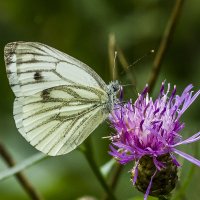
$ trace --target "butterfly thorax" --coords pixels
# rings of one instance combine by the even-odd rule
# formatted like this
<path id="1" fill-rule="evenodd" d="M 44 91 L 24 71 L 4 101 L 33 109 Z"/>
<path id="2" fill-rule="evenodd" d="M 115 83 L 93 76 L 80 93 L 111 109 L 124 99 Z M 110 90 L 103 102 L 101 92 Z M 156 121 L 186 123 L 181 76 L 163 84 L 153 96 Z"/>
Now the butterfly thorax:
<path id="1" fill-rule="evenodd" d="M 110 113 L 113 109 L 115 104 L 119 102 L 119 100 L 116 95 L 117 95 L 120 89 L 120 85 L 118 81 L 117 80 L 115 81 L 110 82 L 108 86 L 107 86 L 108 102 L 106 106 L 107 106 L 107 108 L 109 111 Z"/>

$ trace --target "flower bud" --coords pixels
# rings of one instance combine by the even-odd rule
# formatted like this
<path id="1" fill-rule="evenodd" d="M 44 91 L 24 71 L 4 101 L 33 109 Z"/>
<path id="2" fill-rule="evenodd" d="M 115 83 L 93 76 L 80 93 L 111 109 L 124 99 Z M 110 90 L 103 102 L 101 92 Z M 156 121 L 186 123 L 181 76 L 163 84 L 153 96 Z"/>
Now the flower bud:
<path id="1" fill-rule="evenodd" d="M 151 187 L 149 193 L 149 195 L 157 197 L 168 195 L 170 194 L 170 193 L 175 187 L 178 180 L 177 171 L 177 167 L 173 162 L 169 154 L 165 154 L 157 158 L 157 160 L 163 164 L 164 164 L 164 168 L 163 166 L 160 170 L 158 170 L 153 178 Z M 153 176 L 156 170 L 156 166 L 155 165 L 152 157 L 146 155 L 141 158 L 138 165 L 138 173 L 137 180 L 135 184 L 136 188 L 140 191 L 144 193 L 146 193 L 148 187 L 152 176 Z M 134 169 L 132 172 L 132 180 L 134 177 Z"/>

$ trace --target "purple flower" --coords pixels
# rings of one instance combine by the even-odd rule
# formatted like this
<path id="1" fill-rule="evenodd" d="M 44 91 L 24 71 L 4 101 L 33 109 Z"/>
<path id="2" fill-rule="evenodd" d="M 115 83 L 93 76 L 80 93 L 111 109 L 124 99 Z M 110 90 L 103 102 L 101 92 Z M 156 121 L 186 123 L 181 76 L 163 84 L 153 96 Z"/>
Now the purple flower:
<path id="1" fill-rule="evenodd" d="M 135 161 L 133 183 L 135 184 L 138 172 L 137 169 L 140 159 L 144 156 L 148 156 L 152 158 L 155 166 L 158 171 L 165 167 L 164 163 L 158 159 L 160 156 L 169 154 L 173 162 L 176 166 L 180 166 L 174 154 L 177 154 L 181 156 L 200 167 L 200 161 L 189 155 L 175 148 L 182 144 L 188 144 L 200 140 L 200 131 L 187 139 L 183 140 L 182 136 L 178 133 L 184 128 L 184 123 L 180 122 L 180 117 L 199 95 L 200 94 L 200 90 L 193 95 L 192 89 L 193 87 L 191 84 L 187 86 L 181 95 L 176 95 L 176 86 L 169 96 L 170 88 L 170 84 L 169 84 L 166 92 L 164 87 L 165 83 L 163 81 L 158 98 L 154 102 L 150 96 L 149 98 L 148 90 L 148 86 L 145 87 L 143 91 L 138 97 L 134 104 L 130 101 L 126 104 L 122 106 L 116 105 L 114 110 L 109 118 L 113 127 L 117 132 L 111 136 L 112 144 L 110 147 L 111 151 L 109 153 L 122 164 L 125 164 L 131 161 Z M 145 200 L 149 193 L 155 173 L 151 178 L 150 182 L 145 195 Z"/>

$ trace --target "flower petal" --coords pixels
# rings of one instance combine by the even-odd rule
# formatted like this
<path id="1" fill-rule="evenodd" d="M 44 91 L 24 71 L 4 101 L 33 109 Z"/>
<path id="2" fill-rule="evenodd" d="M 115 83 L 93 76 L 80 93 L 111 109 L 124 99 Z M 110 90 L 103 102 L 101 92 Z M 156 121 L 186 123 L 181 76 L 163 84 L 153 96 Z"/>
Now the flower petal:
<path id="1" fill-rule="evenodd" d="M 172 162 L 178 167 L 180 167 L 181 166 L 179 162 L 177 160 L 175 156 L 171 153 L 170 152 L 171 159 L 172 157 Z"/>
<path id="2" fill-rule="evenodd" d="M 190 155 L 176 149 L 173 149 L 173 152 L 177 154 L 191 162 L 196 165 L 200 167 L 200 160 L 197 159 L 191 156 Z"/>
<path id="3" fill-rule="evenodd" d="M 187 139 L 177 143 L 173 145 L 169 145 L 170 147 L 174 147 L 179 145 L 184 144 L 192 143 L 196 141 L 200 140 L 200 132 L 197 133 Z"/>
<path id="4" fill-rule="evenodd" d="M 199 92 L 198 90 L 192 98 L 192 93 L 191 91 L 190 95 L 191 99 L 190 97 L 184 104 L 183 107 L 178 116 L 177 118 L 178 120 L 181 116 L 186 110 L 195 100 L 200 94 L 200 89 Z"/>
<path id="5" fill-rule="evenodd" d="M 135 164 L 134 169 L 134 173 L 133 184 L 134 186 L 137 180 L 138 174 L 138 169 L 139 159 Z"/>
<path id="6" fill-rule="evenodd" d="M 146 191 L 146 192 L 144 196 L 144 200 L 147 200 L 147 198 L 149 194 L 152 184 L 153 179 L 155 176 L 157 172 L 157 169 L 151 178 L 150 182 Z"/>

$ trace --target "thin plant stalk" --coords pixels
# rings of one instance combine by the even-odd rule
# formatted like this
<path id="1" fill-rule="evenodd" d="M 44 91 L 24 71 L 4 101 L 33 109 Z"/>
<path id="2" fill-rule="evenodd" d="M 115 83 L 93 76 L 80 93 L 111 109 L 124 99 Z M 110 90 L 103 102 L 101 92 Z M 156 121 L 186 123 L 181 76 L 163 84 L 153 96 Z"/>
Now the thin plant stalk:
<path id="1" fill-rule="evenodd" d="M 86 147 L 81 149 L 81 150 L 86 158 L 86 159 L 88 162 L 93 172 L 101 185 L 106 193 L 110 200 L 116 200 L 116 198 L 113 193 L 111 189 L 107 183 L 106 182 L 106 181 L 101 173 L 101 172 L 95 161 L 92 148 L 91 140 L 90 136 L 84 144 L 85 146 L 83 147 Z"/>
<path id="2" fill-rule="evenodd" d="M 114 170 L 114 173 L 112 175 L 110 179 L 109 184 L 112 189 L 112 191 L 115 191 L 116 187 L 120 177 L 122 171 L 124 166 L 119 164 L 117 164 L 113 170 Z M 109 200 L 109 199 L 108 195 L 104 195 L 106 196 L 102 199 L 105 200 Z"/>
<path id="3" fill-rule="evenodd" d="M 176 0 L 170 16 L 164 31 L 157 53 L 156 53 L 152 68 L 148 82 L 149 86 L 149 92 L 152 92 L 153 89 L 159 74 L 164 57 L 169 46 L 171 42 L 171 40 L 174 34 L 176 27 L 181 11 L 182 5 L 183 7 L 184 0 Z"/>

